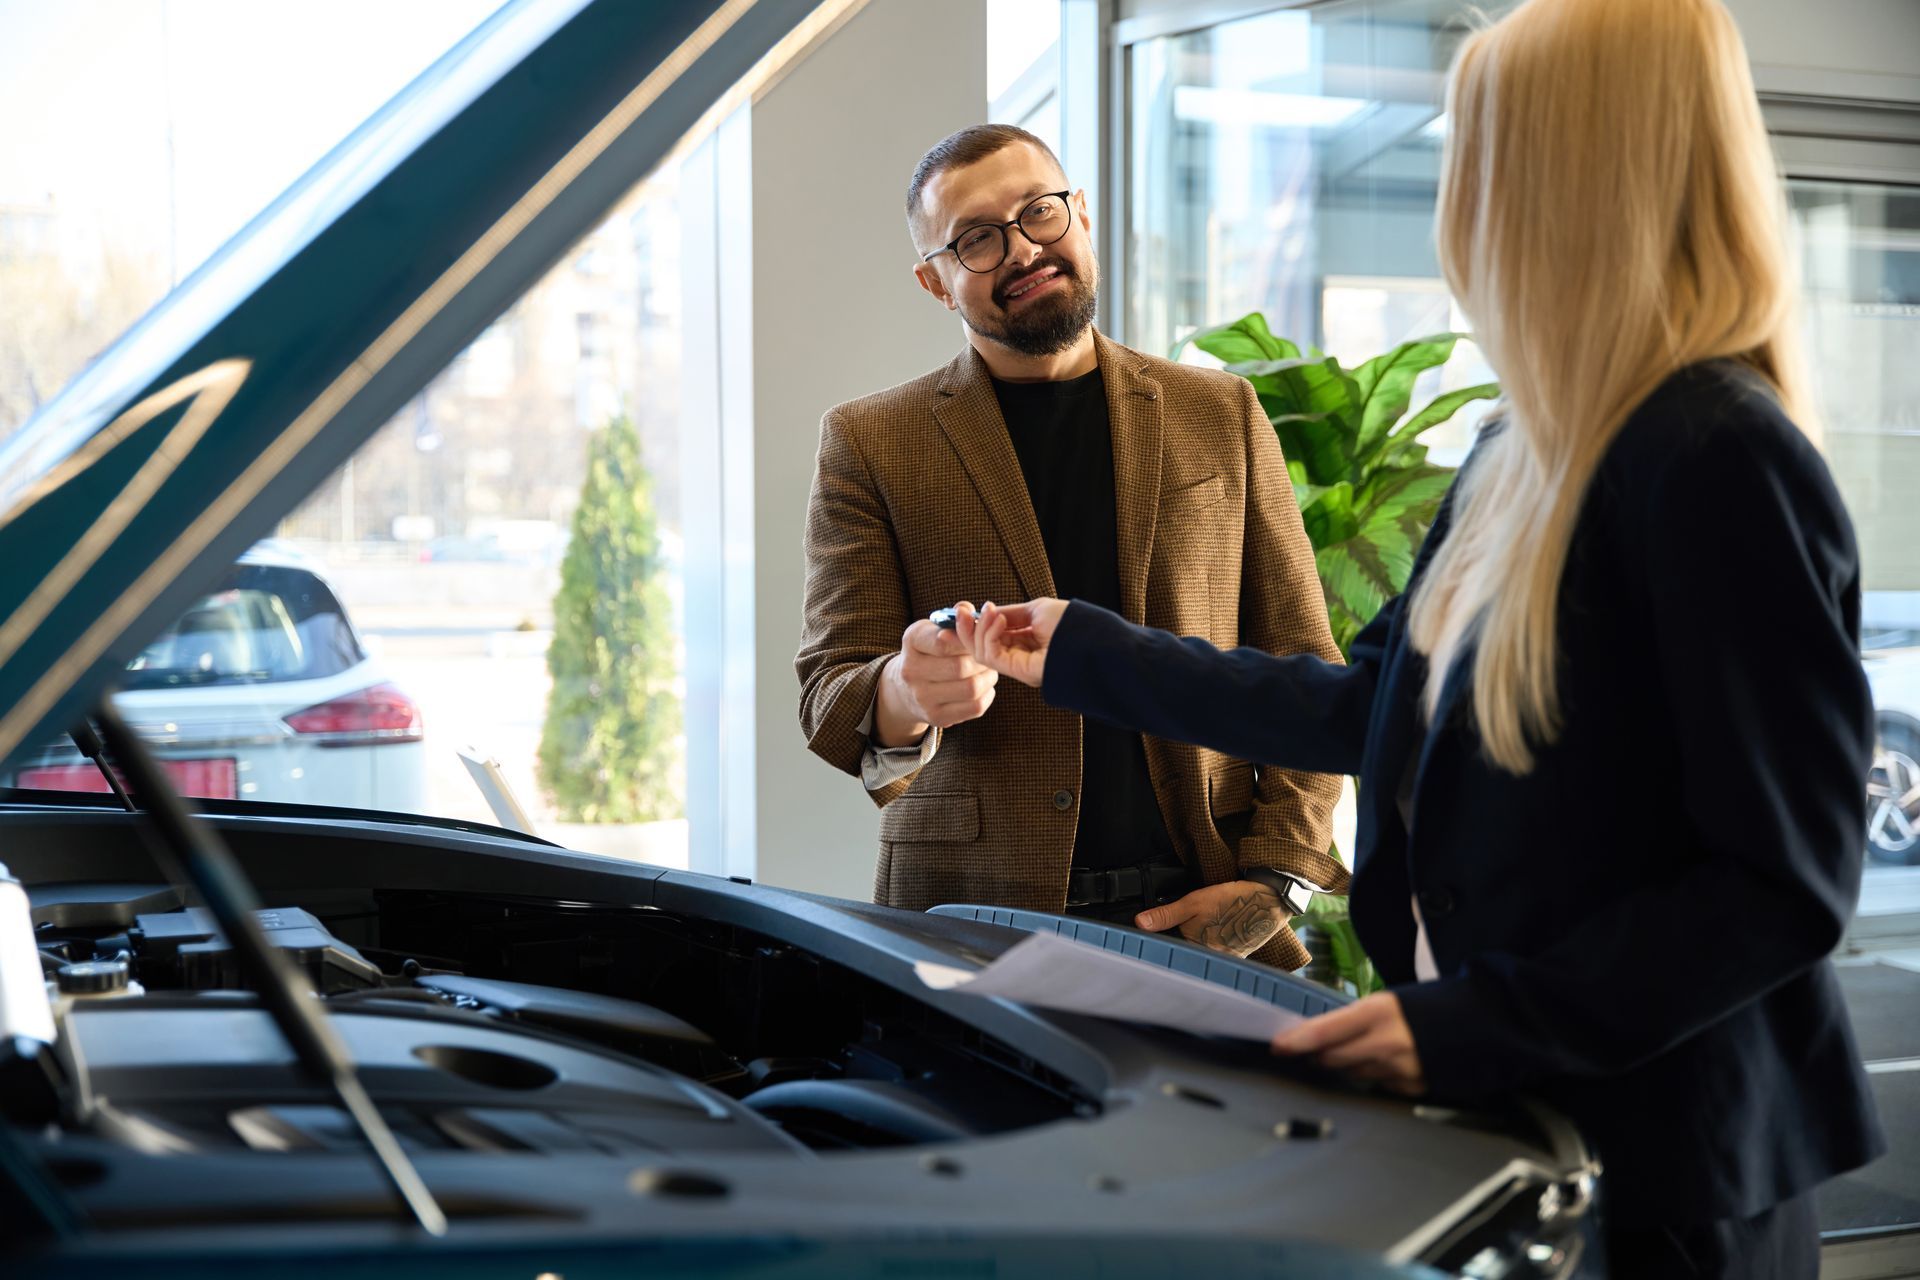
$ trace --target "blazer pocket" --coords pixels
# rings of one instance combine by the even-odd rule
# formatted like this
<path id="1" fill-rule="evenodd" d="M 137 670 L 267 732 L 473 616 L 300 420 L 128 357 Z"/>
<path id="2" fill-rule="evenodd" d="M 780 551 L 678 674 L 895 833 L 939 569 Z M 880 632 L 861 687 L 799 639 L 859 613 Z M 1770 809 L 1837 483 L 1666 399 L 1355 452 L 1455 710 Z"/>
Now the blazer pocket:
<path id="1" fill-rule="evenodd" d="M 978 840 L 980 833 L 979 803 L 976 796 L 968 793 L 919 794 L 911 790 L 883 807 L 881 814 L 880 833 L 882 840 L 896 842 L 960 842 Z"/>
<path id="2" fill-rule="evenodd" d="M 1199 510 L 1213 505 L 1221 500 L 1224 495 L 1224 483 L 1217 474 L 1196 483 L 1167 493 L 1164 497 L 1162 505 L 1166 509 L 1177 508 L 1183 511 Z"/>

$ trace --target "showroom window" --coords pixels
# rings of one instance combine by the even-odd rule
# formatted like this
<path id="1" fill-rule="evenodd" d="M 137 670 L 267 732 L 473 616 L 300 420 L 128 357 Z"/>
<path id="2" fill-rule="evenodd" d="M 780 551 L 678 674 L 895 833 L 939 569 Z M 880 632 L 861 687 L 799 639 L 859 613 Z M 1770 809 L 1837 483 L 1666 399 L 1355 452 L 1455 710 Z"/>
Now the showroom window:
<path id="1" fill-rule="evenodd" d="M 667 160 L 167 631 L 133 659 L 118 701 L 183 792 L 206 797 L 396 811 L 499 824 L 509 793 L 540 832 L 579 848 L 685 865 L 679 414 L 681 262 L 677 159 Z M 0 105 L 36 126 L 0 138 L 0 436 L 4 436 L 327 153 L 500 9 L 499 0 L 422 0 L 401 9 L 359 0 L 325 6 L 264 6 L 233 0 L 82 1 L 67 6 L 0 6 Z M 62 740 L 22 752 L 7 783 L 95 791 L 103 780 Z"/>
<path id="2" fill-rule="evenodd" d="M 1866 669 L 1874 691 L 1880 742 L 1869 797 L 1869 864 L 1856 931 L 1868 936 L 1920 916 L 1920 722 L 1920 518 L 1909 495 L 1920 480 L 1920 261 L 1920 171 L 1913 186 L 1794 178 L 1788 190 L 1802 267 L 1809 355 L 1823 417 L 1825 450 L 1859 537 L 1864 589 L 1863 622 Z"/>
<path id="3" fill-rule="evenodd" d="M 0 440 L 5 438 L 152 305 L 192 272 L 367 117 L 499 8 L 501 0 L 338 0 L 322 5 L 259 4 L 249 0 L 62 0 L 59 4 L 0 2 L 0 150 Z"/>
<path id="4" fill-rule="evenodd" d="M 1252 13 L 1196 30 L 1177 7 L 1148 6 L 1119 25 L 1126 85 L 1125 337 L 1137 347 L 1162 352 L 1196 330 L 1259 310 L 1276 333 L 1354 363 L 1422 334 L 1467 327 L 1440 276 L 1431 230 L 1443 141 L 1445 73 L 1470 21 L 1466 6 L 1443 0 L 1356 0 Z M 1833 108 L 1857 88 L 1773 81 L 1762 66 L 1758 82 L 1786 174 L 1791 227 L 1805 288 L 1805 322 L 1828 459 L 1858 529 L 1865 578 L 1864 648 L 1881 718 L 1862 929 L 1884 915 L 1913 919 L 1920 901 L 1920 791 L 1920 520 L 1906 494 L 1920 474 L 1920 117 L 1909 104 Z M 1475 348 L 1465 343 L 1415 396 L 1494 380 Z M 1460 462 L 1485 405 L 1474 405 L 1427 438 L 1437 463 Z M 1788 46 L 1775 17 L 1748 37 Z"/>
<path id="5" fill-rule="evenodd" d="M 1800 253 L 1808 343 L 1825 430 L 1827 454 L 1859 528 L 1870 631 L 1902 632 L 1920 644 L 1920 513 L 1906 497 L 1920 481 L 1920 341 L 1920 187 L 1794 179 L 1788 187 Z"/>
<path id="6" fill-rule="evenodd" d="M 497 824 L 502 789 L 542 835 L 580 849 L 686 865 L 682 492 L 679 441 L 681 263 L 677 165 L 671 161 L 646 180 L 279 527 L 275 546 L 318 567 L 338 591 L 370 653 L 365 681 L 391 685 L 418 712 L 419 744 L 371 740 L 337 795 L 319 795 L 294 742 L 254 763 L 258 784 L 306 802 L 384 807 Z M 362 785 L 382 788 L 380 796 L 360 799 Z"/>
<path id="7" fill-rule="evenodd" d="M 1159 354 L 1199 329 L 1261 311 L 1274 333 L 1356 364 L 1406 339 L 1465 327 L 1440 276 L 1430 234 L 1442 143 L 1445 72 L 1465 27 L 1454 6 L 1415 0 L 1385 0 L 1260 13 L 1211 27 L 1140 38 L 1126 47 L 1128 102 L 1125 334 L 1133 345 Z M 1489 380 L 1476 348 L 1462 344 L 1447 367 L 1429 374 L 1420 391 L 1427 394 Z M 1458 461 L 1483 406 L 1472 406 L 1428 438 L 1438 461 Z"/>
<path id="8" fill-rule="evenodd" d="M 1062 17 L 1060 0 L 987 0 L 987 99 L 991 121 L 1018 125 L 1041 137 L 1058 155 L 1063 149 L 1059 66 Z"/>

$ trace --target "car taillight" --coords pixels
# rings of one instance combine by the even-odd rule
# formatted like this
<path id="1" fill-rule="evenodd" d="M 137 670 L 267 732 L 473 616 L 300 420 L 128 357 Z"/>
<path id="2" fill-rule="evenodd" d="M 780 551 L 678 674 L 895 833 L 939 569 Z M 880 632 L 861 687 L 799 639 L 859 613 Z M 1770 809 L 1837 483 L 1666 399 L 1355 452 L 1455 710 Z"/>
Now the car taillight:
<path id="1" fill-rule="evenodd" d="M 394 685 L 382 683 L 284 716 L 284 722 L 297 734 L 325 739 L 324 745 L 346 745 L 420 741 L 423 735 L 422 719 L 417 705 Z"/>

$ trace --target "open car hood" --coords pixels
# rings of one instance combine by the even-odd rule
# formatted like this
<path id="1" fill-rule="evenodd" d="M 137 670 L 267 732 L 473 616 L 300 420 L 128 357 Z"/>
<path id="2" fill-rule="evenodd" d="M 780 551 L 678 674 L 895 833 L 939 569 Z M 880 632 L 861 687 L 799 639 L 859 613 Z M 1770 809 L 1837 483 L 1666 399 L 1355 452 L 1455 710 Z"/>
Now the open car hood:
<path id="1" fill-rule="evenodd" d="M 776 45 L 820 10 L 846 10 L 843 0 L 514 0 L 465 39 L 313 168 L 0 448 L 0 757 L 64 730 L 90 708 L 138 651 L 351 454 L 583 235 Z"/>

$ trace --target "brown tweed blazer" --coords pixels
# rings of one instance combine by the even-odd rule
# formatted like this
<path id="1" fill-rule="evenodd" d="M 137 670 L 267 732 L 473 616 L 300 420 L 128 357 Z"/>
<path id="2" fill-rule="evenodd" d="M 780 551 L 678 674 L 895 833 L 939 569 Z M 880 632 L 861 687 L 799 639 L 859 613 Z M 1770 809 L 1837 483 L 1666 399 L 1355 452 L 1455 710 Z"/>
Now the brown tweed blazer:
<path id="1" fill-rule="evenodd" d="M 812 752 L 857 777 L 866 741 L 861 731 L 883 668 L 911 621 L 960 600 L 1009 603 L 1055 594 L 1044 545 L 984 362 L 970 347 L 944 369 L 825 413 L 807 523 L 800 719 Z M 1235 376 L 1148 357 L 1095 334 L 1113 436 L 1122 612 L 1131 620 L 1230 647 L 1246 643 L 1277 654 L 1309 652 L 1337 662 L 1315 566 L 1279 446 L 1249 383 Z M 1057 793 L 1079 796 L 1082 722 L 1014 681 L 1002 681 L 986 716 L 947 731 L 924 769 L 871 795 L 883 808 L 874 900 L 913 911 L 954 901 L 1058 912 L 1063 906 L 1079 806 L 1056 807 Z M 1175 848 L 1208 884 L 1233 879 L 1240 864 L 1273 866 L 1343 891 L 1347 872 L 1328 853 L 1337 778 L 1265 768 L 1199 748 L 1148 737 L 1144 742 L 1150 775 Z M 1309 957 L 1288 929 L 1257 957 L 1292 970 Z"/>

